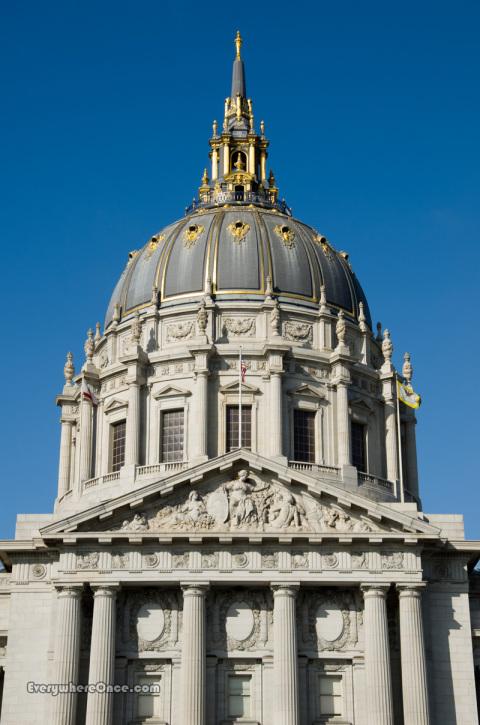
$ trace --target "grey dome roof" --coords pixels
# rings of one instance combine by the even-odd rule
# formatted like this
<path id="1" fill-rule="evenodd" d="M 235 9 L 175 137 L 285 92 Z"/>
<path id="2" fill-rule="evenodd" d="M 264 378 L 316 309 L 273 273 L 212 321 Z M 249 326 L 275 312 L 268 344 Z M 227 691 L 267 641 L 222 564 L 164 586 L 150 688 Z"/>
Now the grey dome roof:
<path id="1" fill-rule="evenodd" d="M 120 304 L 123 316 L 150 304 L 153 286 L 157 286 L 162 306 L 199 300 L 205 291 L 207 279 L 211 280 L 216 300 L 259 300 L 264 299 L 268 276 L 272 279 L 273 293 L 281 300 L 312 309 L 318 306 L 321 284 L 325 285 L 328 306 L 342 309 L 354 318 L 358 318 L 358 302 L 363 301 L 366 319 L 371 328 L 371 320 L 368 305 L 362 289 L 345 256 L 332 248 L 327 241 L 312 228 L 274 209 L 240 205 L 234 208 L 222 206 L 192 213 L 168 226 L 155 236 L 140 250 L 132 255 L 113 292 L 105 320 L 105 327 L 111 322 L 115 304 Z"/>

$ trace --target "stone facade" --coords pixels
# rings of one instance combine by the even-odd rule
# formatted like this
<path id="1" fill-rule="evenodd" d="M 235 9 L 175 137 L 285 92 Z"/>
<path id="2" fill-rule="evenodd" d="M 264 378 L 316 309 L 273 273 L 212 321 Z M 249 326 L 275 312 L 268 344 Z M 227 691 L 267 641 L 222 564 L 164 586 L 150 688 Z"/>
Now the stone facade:
<path id="1" fill-rule="evenodd" d="M 254 134 L 251 104 L 241 95 L 243 70 L 238 37 L 233 94 L 226 106 L 223 134 L 212 137 L 212 184 L 204 174 L 194 222 L 154 236 L 131 260 L 119 283 L 125 293 L 122 306 L 113 296 L 105 330 L 87 333 L 84 365 L 76 376 L 70 353 L 65 364 L 65 385 L 57 400 L 61 413 L 58 490 L 52 515 L 19 515 L 15 540 L 0 542 L 0 669 L 1 725 L 120 725 L 147 723 L 174 725 L 318 725 L 325 723 L 360 725 L 478 725 L 475 673 L 480 667 L 480 586 L 474 568 L 480 553 L 480 542 L 465 542 L 462 517 L 429 515 L 422 510 L 417 474 L 414 409 L 398 403 L 392 341 L 388 330 L 372 333 L 365 305 L 346 256 L 336 252 L 320 234 L 312 237 L 277 204 L 275 180 L 265 181 L 266 138 Z M 149 278 L 148 265 L 163 250 L 158 270 L 174 255 L 178 239 L 187 255 L 203 240 L 213 248 L 216 237 L 205 229 L 207 208 L 213 229 L 221 229 L 233 205 L 240 218 L 217 233 L 216 248 L 247 249 L 254 226 L 264 224 L 271 251 L 257 251 L 262 264 L 273 253 L 272 271 L 253 294 L 241 289 L 222 295 L 206 261 L 204 288 L 172 299 L 154 283 L 146 303 L 132 280 Z M 351 311 L 332 301 L 332 292 L 322 283 L 314 300 L 280 287 L 281 257 L 297 252 L 302 243 L 311 262 L 315 244 L 323 255 L 320 266 L 307 268 L 329 280 L 326 265 L 336 263 L 353 306 Z M 247 443 L 231 445 L 228 410 L 249 410 Z M 299 448 L 298 412 L 309 413 L 308 452 Z M 171 451 L 166 446 L 165 413 L 177 413 Z M 234 144 L 247 137 L 246 170 Z M 410 384 L 413 369 L 407 352 L 401 378 Z M 239 183 L 248 183 L 248 210 Z M 115 449 L 114 431 L 121 429 L 123 437 Z M 64 685 L 54 696 L 43 688 Z M 129 295 L 141 302 L 129 308 Z"/>

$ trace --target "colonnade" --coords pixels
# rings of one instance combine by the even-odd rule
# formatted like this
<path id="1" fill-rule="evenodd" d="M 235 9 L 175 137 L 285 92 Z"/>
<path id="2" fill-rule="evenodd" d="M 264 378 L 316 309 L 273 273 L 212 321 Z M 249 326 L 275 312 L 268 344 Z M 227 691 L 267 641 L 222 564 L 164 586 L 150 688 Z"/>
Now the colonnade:
<path id="1" fill-rule="evenodd" d="M 389 584 L 368 583 L 361 586 L 364 598 L 365 668 L 369 725 L 393 725 L 393 702 L 386 600 Z M 182 582 L 183 599 L 182 678 L 182 725 L 206 725 L 206 603 L 207 583 Z M 298 679 L 296 599 L 299 586 L 288 583 L 273 583 L 274 619 L 274 725 L 300 725 Z M 426 664 L 421 605 L 422 583 L 398 584 L 404 719 L 404 725 L 429 725 Z M 94 602 L 89 677 L 89 684 L 114 683 L 116 602 L 118 585 L 93 585 Z M 58 585 L 56 659 L 56 683 L 79 682 L 81 585 Z M 88 692 L 86 725 L 113 725 L 113 693 L 96 691 Z M 76 711 L 76 693 L 69 691 L 58 694 L 54 701 L 53 725 L 75 725 Z"/>

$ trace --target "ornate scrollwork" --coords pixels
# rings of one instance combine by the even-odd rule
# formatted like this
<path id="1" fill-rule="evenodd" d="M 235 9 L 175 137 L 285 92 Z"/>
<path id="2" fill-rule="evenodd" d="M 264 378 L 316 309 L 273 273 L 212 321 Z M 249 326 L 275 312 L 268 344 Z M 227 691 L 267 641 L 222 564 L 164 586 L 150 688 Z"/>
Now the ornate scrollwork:
<path id="1" fill-rule="evenodd" d="M 274 231 L 288 249 L 291 249 L 295 247 L 295 233 L 293 229 L 286 225 L 277 225 L 274 227 Z"/>
<path id="2" fill-rule="evenodd" d="M 304 642 L 314 644 L 319 651 L 330 651 L 346 649 L 355 645 L 358 639 L 357 624 L 357 605 L 351 592 L 340 592 L 336 590 L 324 590 L 320 592 L 305 593 L 299 603 L 299 611 L 303 611 L 304 622 L 302 638 Z"/>
<path id="3" fill-rule="evenodd" d="M 231 223 L 226 227 L 232 236 L 235 243 L 240 244 L 244 240 L 248 233 L 250 229 L 250 224 L 246 223 L 241 220 L 236 221 Z"/>
<path id="4" fill-rule="evenodd" d="M 194 246 L 198 239 L 204 231 L 205 229 L 203 225 L 194 224 L 190 224 L 184 231 L 184 245 L 186 248 L 190 248 Z"/>

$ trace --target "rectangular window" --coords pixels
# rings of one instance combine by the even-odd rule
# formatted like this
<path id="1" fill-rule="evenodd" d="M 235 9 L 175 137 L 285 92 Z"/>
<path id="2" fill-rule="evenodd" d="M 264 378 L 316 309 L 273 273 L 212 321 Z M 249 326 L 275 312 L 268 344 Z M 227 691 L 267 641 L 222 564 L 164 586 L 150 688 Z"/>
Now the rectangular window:
<path id="1" fill-rule="evenodd" d="M 239 406 L 235 405 L 227 406 L 226 435 L 226 448 L 227 452 L 239 448 Z M 250 449 L 251 445 L 252 430 L 251 423 L 251 406 L 242 405 L 242 447 Z"/>
<path id="2" fill-rule="evenodd" d="M 125 451 L 126 429 L 126 421 L 122 420 L 112 424 L 111 427 L 111 472 L 117 472 L 123 467 L 125 460 Z"/>
<path id="3" fill-rule="evenodd" d="M 184 456 L 184 409 L 176 409 L 162 412 L 161 439 L 161 462 L 169 462 L 182 461 Z"/>
<path id="4" fill-rule="evenodd" d="M 232 675 L 228 677 L 228 718 L 243 718 L 251 716 L 251 675 Z"/>
<path id="5" fill-rule="evenodd" d="M 333 676 L 319 675 L 319 714 L 323 717 L 329 717 L 342 716 L 343 712 L 342 699 L 342 676 L 337 675 Z"/>
<path id="6" fill-rule="evenodd" d="M 294 411 L 294 429 L 293 433 L 294 443 L 294 461 L 315 463 L 315 412 L 296 409 Z"/>
<path id="7" fill-rule="evenodd" d="M 366 472 L 367 465 L 366 456 L 366 436 L 365 425 L 355 422 L 351 422 L 351 435 L 352 457 L 352 465 L 356 467 L 359 471 Z"/>
<path id="8" fill-rule="evenodd" d="M 137 696 L 137 717 L 142 721 L 147 721 L 151 718 L 159 718 L 161 713 L 159 712 L 160 708 L 160 680 L 150 676 L 138 676 L 136 683 L 141 689 Z"/>

